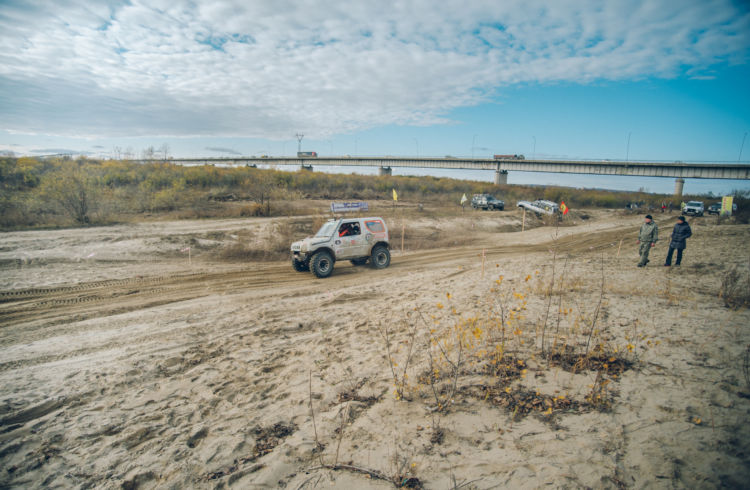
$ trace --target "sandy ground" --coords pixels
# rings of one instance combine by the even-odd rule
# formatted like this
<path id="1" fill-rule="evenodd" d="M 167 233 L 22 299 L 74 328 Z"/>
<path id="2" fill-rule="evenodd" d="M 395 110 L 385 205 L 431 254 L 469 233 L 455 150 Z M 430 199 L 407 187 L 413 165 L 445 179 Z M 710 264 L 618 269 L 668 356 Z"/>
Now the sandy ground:
<path id="1" fill-rule="evenodd" d="M 250 228 L 267 229 L 274 220 L 182 221 L 67 230 L 18 232 L 0 234 L 0 487 L 71 488 L 388 488 L 397 485 L 431 488 L 496 488 L 581 487 L 686 488 L 744 487 L 750 479 L 750 448 L 748 366 L 750 311 L 727 309 L 718 294 L 724 273 L 734 264 L 747 265 L 750 228 L 696 217 L 682 268 L 662 268 L 667 243 L 659 242 L 646 269 L 638 269 L 635 237 L 640 217 L 592 210 L 592 218 L 558 230 L 543 226 L 522 232 L 500 232 L 518 221 L 518 212 L 474 214 L 446 221 L 425 219 L 408 226 L 470 233 L 472 245 L 432 250 L 394 250 L 390 268 L 381 271 L 337 262 L 333 277 L 322 280 L 294 271 L 287 262 L 249 263 L 218 261 L 210 251 Z M 667 217 L 656 216 L 665 240 L 674 222 Z"/>

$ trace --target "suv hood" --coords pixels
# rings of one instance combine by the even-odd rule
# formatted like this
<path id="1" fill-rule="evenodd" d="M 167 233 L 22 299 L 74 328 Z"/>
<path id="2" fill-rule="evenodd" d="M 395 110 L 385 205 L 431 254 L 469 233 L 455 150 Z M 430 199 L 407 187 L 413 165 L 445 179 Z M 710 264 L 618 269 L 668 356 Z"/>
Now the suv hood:
<path id="1" fill-rule="evenodd" d="M 305 239 L 291 243 L 291 251 L 298 251 L 305 252 L 310 249 L 310 246 L 314 244 L 324 243 L 328 241 L 328 238 L 322 237 L 306 237 Z"/>

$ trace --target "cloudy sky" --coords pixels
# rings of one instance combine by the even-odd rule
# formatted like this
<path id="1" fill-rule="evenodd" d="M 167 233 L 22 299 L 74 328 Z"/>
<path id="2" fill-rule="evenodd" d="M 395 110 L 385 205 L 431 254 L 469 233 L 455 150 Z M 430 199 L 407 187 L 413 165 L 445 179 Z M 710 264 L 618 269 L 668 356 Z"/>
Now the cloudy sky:
<path id="1" fill-rule="evenodd" d="M 296 133 L 304 134 L 302 149 L 337 155 L 489 156 L 494 153 L 519 153 L 544 157 L 711 161 L 750 160 L 750 140 L 741 145 L 750 125 L 750 7 L 745 0 L 547 0 L 408 0 L 399 2 L 308 0 L 116 1 L 0 0 L 0 150 L 23 154 L 74 152 L 106 157 L 128 149 L 138 155 L 145 147 L 166 145 L 175 157 L 271 154 L 293 154 L 297 149 Z"/>

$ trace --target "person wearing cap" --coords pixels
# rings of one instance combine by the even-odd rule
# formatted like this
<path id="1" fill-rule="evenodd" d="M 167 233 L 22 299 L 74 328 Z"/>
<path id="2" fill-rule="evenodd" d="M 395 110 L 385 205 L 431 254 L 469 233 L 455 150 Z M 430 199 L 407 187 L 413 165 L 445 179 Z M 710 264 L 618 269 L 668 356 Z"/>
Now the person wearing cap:
<path id="1" fill-rule="evenodd" d="M 640 260 L 637 267 L 645 267 L 649 261 L 648 257 L 651 248 L 654 247 L 658 239 L 658 228 L 651 215 L 650 214 L 645 216 L 645 221 L 640 228 L 638 237 Z"/>
<path id="2" fill-rule="evenodd" d="M 691 229 L 684 216 L 679 216 L 671 234 L 671 239 L 667 256 L 664 266 L 667 267 L 671 266 L 672 259 L 674 251 L 677 250 L 675 266 L 680 266 L 684 249 L 686 248 L 686 239 L 691 237 L 692 233 Z"/>

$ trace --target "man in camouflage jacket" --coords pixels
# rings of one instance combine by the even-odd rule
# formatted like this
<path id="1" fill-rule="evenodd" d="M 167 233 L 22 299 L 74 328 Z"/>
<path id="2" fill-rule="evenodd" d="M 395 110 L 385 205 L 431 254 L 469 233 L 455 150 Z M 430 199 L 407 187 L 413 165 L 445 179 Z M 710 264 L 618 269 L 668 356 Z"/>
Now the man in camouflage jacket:
<path id="1" fill-rule="evenodd" d="M 638 236 L 640 260 L 637 267 L 644 267 L 649 261 L 648 257 L 651 248 L 654 247 L 658 239 L 658 228 L 651 215 L 646 215 L 645 220 L 640 229 Z"/>

